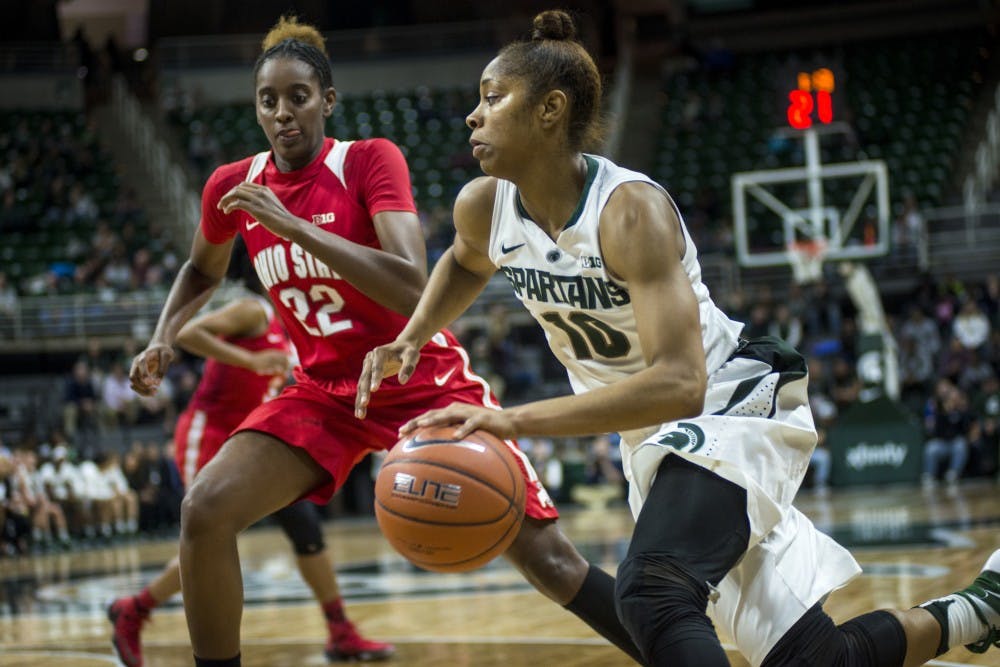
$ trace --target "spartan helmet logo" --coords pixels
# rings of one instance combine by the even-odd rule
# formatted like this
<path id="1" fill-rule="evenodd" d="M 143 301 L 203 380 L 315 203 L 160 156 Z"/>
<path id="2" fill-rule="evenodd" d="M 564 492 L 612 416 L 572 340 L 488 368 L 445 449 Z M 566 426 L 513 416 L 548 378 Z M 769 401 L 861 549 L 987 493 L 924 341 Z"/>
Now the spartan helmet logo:
<path id="1" fill-rule="evenodd" d="M 664 434 L 658 441 L 660 444 L 672 447 L 680 451 L 696 452 L 705 444 L 705 435 L 703 430 L 697 424 L 686 422 L 678 422 L 677 428 Z"/>

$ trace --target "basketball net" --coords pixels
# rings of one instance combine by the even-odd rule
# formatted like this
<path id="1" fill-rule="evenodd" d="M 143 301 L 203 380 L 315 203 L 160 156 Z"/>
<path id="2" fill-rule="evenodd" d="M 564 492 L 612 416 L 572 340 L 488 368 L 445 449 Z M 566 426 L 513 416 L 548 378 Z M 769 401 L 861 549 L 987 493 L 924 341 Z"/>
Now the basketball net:
<path id="1" fill-rule="evenodd" d="M 825 239 L 811 239 L 807 240 L 789 242 L 786 247 L 789 263 L 792 268 L 794 281 L 799 284 L 814 282 L 820 279 L 822 275 L 822 267 L 827 248 L 827 243 Z"/>

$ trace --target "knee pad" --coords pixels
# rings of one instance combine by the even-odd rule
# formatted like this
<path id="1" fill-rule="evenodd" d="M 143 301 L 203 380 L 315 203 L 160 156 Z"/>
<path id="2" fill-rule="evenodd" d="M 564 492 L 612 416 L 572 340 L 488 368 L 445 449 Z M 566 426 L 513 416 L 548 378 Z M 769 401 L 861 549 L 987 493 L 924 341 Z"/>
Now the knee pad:
<path id="1" fill-rule="evenodd" d="M 284 508 L 273 515 L 292 544 L 296 554 L 302 556 L 315 554 L 321 552 L 325 547 L 319 517 L 314 507 L 306 501 L 300 501 Z"/>
<path id="2" fill-rule="evenodd" d="M 640 553 L 628 557 L 619 567 L 616 578 L 615 600 L 617 615 L 648 662 L 658 649 L 695 636 L 715 638 L 714 629 L 706 614 L 709 592 L 709 584 L 698 580 L 682 562 L 665 554 Z"/>
<path id="3" fill-rule="evenodd" d="M 905 660 L 906 640 L 903 628 L 893 615 L 882 610 L 857 617 L 837 627 L 823 610 L 821 605 L 817 604 L 805 613 L 772 649 L 763 663 L 763 667 L 880 667 L 898 667 Z"/>
<path id="4" fill-rule="evenodd" d="M 901 624 L 891 613 L 884 611 L 876 611 L 852 619 L 839 626 L 845 645 L 845 667 L 894 667 L 903 663 L 906 653 L 906 639 L 905 632 Z"/>

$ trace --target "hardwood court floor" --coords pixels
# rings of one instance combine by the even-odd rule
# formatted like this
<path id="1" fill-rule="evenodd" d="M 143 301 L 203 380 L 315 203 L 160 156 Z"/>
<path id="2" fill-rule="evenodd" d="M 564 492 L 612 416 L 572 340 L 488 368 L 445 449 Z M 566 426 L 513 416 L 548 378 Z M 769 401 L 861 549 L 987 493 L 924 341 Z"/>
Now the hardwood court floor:
<path id="1" fill-rule="evenodd" d="M 353 520 L 327 525 L 327 537 L 338 564 L 338 577 L 352 617 L 367 634 L 397 643 L 395 663 L 409 667 L 453 666 L 612 667 L 633 664 L 578 620 L 528 587 L 516 572 L 501 562 L 465 576 L 422 573 L 402 561 L 381 538 L 373 521 Z M 969 584 L 991 552 L 1000 546 L 1000 487 L 985 481 L 927 493 L 911 488 L 842 491 L 825 498 L 804 493 L 796 504 L 826 530 L 850 547 L 867 573 L 832 595 L 826 607 L 838 622 L 879 607 L 905 608 Z M 169 540 L 96 550 L 0 562 L 0 667 L 113 665 L 103 607 L 116 595 L 137 591 L 176 550 Z M 272 527 L 250 530 L 240 542 L 247 601 L 243 619 L 244 665 L 250 667 L 325 665 L 321 650 L 325 637 L 321 616 L 294 569 L 294 561 L 282 536 Z M 625 552 L 632 521 L 623 505 L 603 511 L 564 511 L 561 525 L 588 558 L 613 571 Z M 178 667 L 191 664 L 183 615 L 176 602 L 158 610 L 144 632 L 146 667 Z M 978 656 L 958 647 L 932 665 L 999 665 L 1000 650 Z M 730 650 L 732 665 L 746 667 L 746 661 Z"/>

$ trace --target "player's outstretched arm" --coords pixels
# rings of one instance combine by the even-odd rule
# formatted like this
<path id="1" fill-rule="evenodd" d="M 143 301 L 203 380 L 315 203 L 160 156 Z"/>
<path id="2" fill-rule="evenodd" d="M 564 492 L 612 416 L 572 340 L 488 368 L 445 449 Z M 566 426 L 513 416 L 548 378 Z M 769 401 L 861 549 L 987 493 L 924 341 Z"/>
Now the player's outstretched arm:
<path id="1" fill-rule="evenodd" d="M 149 396 L 155 393 L 174 355 L 172 348 L 181 327 L 197 313 L 207 301 L 224 276 L 229 263 L 232 241 L 214 245 L 206 239 L 199 227 L 195 234 L 189 259 L 184 263 L 175 279 L 159 317 L 155 331 L 146 348 L 134 358 L 130 371 L 130 382 L 133 390 L 142 395 Z"/>
<path id="2" fill-rule="evenodd" d="M 229 365 L 243 367 L 263 375 L 282 375 L 287 372 L 290 363 L 287 355 L 279 350 L 252 351 L 230 342 L 226 338 L 243 338 L 263 335 L 269 328 L 268 312 L 257 298 L 243 298 L 212 311 L 202 314 L 186 323 L 177 335 L 176 343 L 185 350 L 202 357 L 215 359 Z"/>
<path id="3" fill-rule="evenodd" d="M 437 262 L 412 316 L 407 325 L 394 342 L 375 349 L 367 354 L 359 382 L 356 400 L 356 415 L 363 419 L 371 392 L 377 390 L 383 378 L 396 373 L 403 384 L 413 375 L 419 356 L 419 350 L 436 333 L 451 323 L 473 303 L 497 269 L 488 257 L 488 245 L 496 183 L 493 178 L 479 178 L 466 185 L 456 200 L 454 211 L 456 234 L 454 243 Z"/>
<path id="4" fill-rule="evenodd" d="M 577 395 L 534 402 L 503 410 L 503 419 L 458 405 L 428 412 L 402 427 L 403 433 L 418 427 L 448 424 L 464 424 L 463 433 L 477 427 L 487 428 L 508 437 L 529 436 L 573 436 L 635 429 L 699 414 L 702 410 L 707 379 L 697 300 L 681 262 L 685 246 L 679 220 L 666 195 L 648 184 L 630 183 L 618 187 L 601 214 L 601 247 L 608 271 L 628 283 L 634 317 L 646 368 L 618 382 Z"/>

